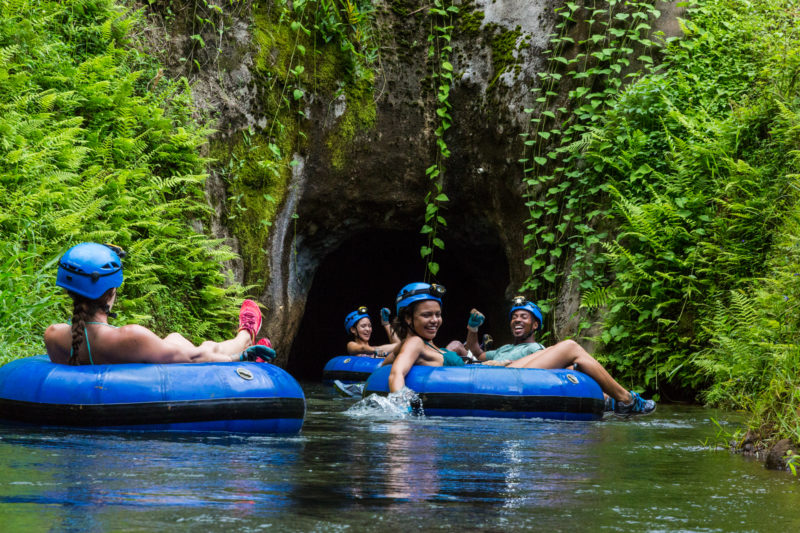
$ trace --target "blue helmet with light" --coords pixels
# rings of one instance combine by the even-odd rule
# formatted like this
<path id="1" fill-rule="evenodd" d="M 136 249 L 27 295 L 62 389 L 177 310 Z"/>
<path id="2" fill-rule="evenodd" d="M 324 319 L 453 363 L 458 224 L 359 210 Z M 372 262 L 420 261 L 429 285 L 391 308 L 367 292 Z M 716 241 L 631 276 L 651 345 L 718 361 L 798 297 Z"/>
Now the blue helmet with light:
<path id="1" fill-rule="evenodd" d="M 409 284 L 402 288 L 398 294 L 396 300 L 396 312 L 399 317 L 401 310 L 415 302 L 429 300 L 437 301 L 441 305 L 441 297 L 445 294 L 446 290 L 442 285 L 418 282 Z"/>
<path id="2" fill-rule="evenodd" d="M 350 313 L 346 316 L 344 325 L 347 333 L 349 333 L 351 328 L 355 326 L 362 318 L 369 318 L 368 311 L 365 306 L 360 306 L 357 310 Z"/>
<path id="3" fill-rule="evenodd" d="M 541 329 L 543 324 L 543 316 L 541 311 L 537 305 L 521 296 L 517 296 L 512 301 L 512 305 L 508 315 L 509 321 L 514 312 L 518 310 L 523 310 L 527 311 L 533 315 L 533 317 L 537 319 L 538 324 L 534 331 Z"/>
<path id="4" fill-rule="evenodd" d="M 59 259 L 56 285 L 86 298 L 93 300 L 97 299 L 109 289 L 119 287 L 123 281 L 123 274 L 121 257 L 125 257 L 125 253 L 120 247 L 90 242 L 85 242 L 72 247 Z"/>

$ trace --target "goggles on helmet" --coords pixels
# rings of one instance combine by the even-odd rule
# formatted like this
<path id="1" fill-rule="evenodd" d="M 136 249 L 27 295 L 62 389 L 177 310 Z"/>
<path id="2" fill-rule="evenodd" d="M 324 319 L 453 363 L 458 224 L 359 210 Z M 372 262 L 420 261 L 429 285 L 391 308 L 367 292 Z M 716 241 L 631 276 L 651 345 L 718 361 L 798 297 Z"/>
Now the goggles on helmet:
<path id="1" fill-rule="evenodd" d="M 405 308 L 412 303 L 427 300 L 433 300 L 441 304 L 442 298 L 446 291 L 444 286 L 436 284 L 430 284 L 422 282 L 415 282 L 407 285 L 401 289 L 396 298 L 396 311 L 399 316 L 401 309 Z"/>
<path id="2" fill-rule="evenodd" d="M 109 248 L 113 251 L 118 255 L 120 259 L 123 259 L 127 257 L 127 252 L 124 250 L 119 246 L 109 243 L 103 243 L 103 245 Z"/>
<path id="3" fill-rule="evenodd" d="M 538 324 L 535 330 L 540 330 L 543 326 L 543 316 L 538 306 L 534 303 L 528 300 L 523 296 L 515 296 L 511 302 L 511 307 L 509 311 L 509 321 L 515 310 L 522 310 L 527 311 L 537 320 Z"/>
<path id="4" fill-rule="evenodd" d="M 527 301 L 525 297 L 521 296 L 514 297 L 511 302 L 513 306 L 520 306 L 524 305 Z"/>
<path id="5" fill-rule="evenodd" d="M 409 291 L 405 291 L 400 294 L 398 300 L 403 299 L 407 297 L 419 294 L 426 294 L 440 298 L 447 292 L 444 286 L 437 284 L 431 284 L 430 286 L 425 288 L 421 288 Z"/>

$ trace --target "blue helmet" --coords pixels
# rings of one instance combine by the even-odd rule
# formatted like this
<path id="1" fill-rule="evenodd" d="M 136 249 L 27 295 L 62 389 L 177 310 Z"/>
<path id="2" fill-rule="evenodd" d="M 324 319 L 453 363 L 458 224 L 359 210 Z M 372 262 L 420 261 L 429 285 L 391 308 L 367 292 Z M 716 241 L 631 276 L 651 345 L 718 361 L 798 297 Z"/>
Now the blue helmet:
<path id="1" fill-rule="evenodd" d="M 513 313 L 518 310 L 525 310 L 532 314 L 538 321 L 538 326 L 533 330 L 535 331 L 541 329 L 543 324 L 543 316 L 540 309 L 535 303 L 528 301 L 523 296 L 518 296 L 513 299 L 511 308 L 508 316 L 510 321 Z"/>
<path id="2" fill-rule="evenodd" d="M 122 284 L 123 276 L 121 256 L 125 255 L 121 248 L 115 246 L 86 242 L 72 247 L 59 259 L 56 285 L 93 301 L 103 295 L 108 289 L 118 287 Z"/>
<path id="3" fill-rule="evenodd" d="M 420 301 L 431 300 L 438 302 L 441 306 L 441 297 L 445 294 L 446 290 L 442 285 L 417 282 L 409 284 L 402 288 L 398 294 L 396 300 L 396 312 L 399 317 L 401 310 L 407 307 L 412 303 Z"/>
<path id="4" fill-rule="evenodd" d="M 344 325 L 346 332 L 349 333 L 351 328 L 357 324 L 362 318 L 369 318 L 368 311 L 365 306 L 360 306 L 357 310 L 350 313 L 346 316 Z"/>

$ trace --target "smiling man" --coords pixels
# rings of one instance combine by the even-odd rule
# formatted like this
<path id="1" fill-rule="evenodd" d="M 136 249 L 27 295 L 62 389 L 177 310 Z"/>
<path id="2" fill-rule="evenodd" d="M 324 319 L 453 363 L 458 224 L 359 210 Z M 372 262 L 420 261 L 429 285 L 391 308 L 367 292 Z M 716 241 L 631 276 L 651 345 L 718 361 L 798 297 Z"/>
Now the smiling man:
<path id="1" fill-rule="evenodd" d="M 496 350 L 482 351 L 478 342 L 478 329 L 486 317 L 474 308 L 470 313 L 466 346 L 483 364 L 523 368 L 556 369 L 571 367 L 590 376 L 598 383 L 605 394 L 615 401 L 608 403 L 609 409 L 619 416 L 626 416 L 652 413 L 657 406 L 653 400 L 645 400 L 633 391 L 628 391 L 613 379 L 601 364 L 573 340 L 565 340 L 547 348 L 534 341 L 536 333 L 540 328 L 543 320 L 541 311 L 538 306 L 522 297 L 515 297 L 509 312 L 510 327 L 514 340 L 512 344 L 504 345 Z"/>
<path id="2" fill-rule="evenodd" d="M 498 364 L 517 360 L 523 357 L 544 349 L 543 345 L 535 341 L 536 332 L 540 329 L 542 322 L 542 314 L 537 305 L 521 297 L 517 297 L 512 302 L 512 306 L 509 312 L 510 329 L 514 339 L 512 344 L 504 345 L 494 350 L 483 351 L 478 342 L 478 329 L 486 317 L 477 310 L 472 308 L 468 322 L 468 332 L 466 342 L 466 348 L 480 361 L 494 361 Z"/>

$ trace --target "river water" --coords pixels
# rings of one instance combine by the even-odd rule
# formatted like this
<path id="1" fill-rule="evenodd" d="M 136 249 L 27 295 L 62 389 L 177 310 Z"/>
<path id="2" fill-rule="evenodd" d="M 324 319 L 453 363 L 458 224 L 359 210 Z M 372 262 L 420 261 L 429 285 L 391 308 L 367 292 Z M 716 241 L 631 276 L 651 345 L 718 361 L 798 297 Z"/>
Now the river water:
<path id="1" fill-rule="evenodd" d="M 533 420 L 415 417 L 338 397 L 320 384 L 305 385 L 309 406 L 302 434 L 293 437 L 118 434 L 0 428 L 0 528 L 4 531 L 245 531 L 504 531 L 527 530 L 586 531 L 800 531 L 800 483 L 789 474 L 765 470 L 761 464 L 706 445 L 718 432 L 713 420 L 732 430 L 739 426 L 734 414 L 694 407 L 661 405 L 653 415 L 629 420 L 607 419 L 601 422 L 550 422 Z"/>

